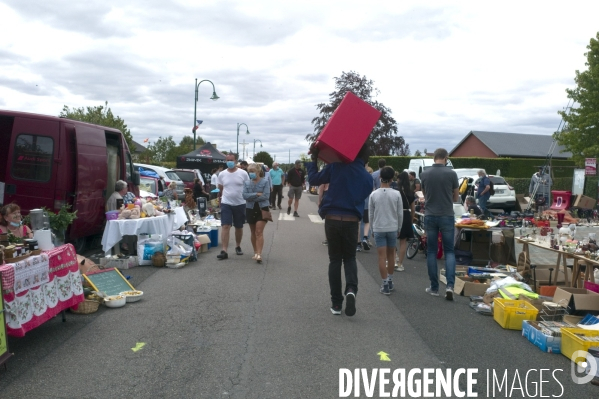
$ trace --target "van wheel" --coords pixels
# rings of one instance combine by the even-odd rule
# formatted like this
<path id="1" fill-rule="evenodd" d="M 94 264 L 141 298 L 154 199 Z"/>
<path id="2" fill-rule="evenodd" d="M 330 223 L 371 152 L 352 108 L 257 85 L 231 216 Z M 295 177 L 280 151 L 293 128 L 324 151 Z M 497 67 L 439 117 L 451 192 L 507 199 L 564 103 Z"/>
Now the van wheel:
<path id="1" fill-rule="evenodd" d="M 86 237 L 81 237 L 83 238 L 79 238 L 72 243 L 75 248 L 76 252 L 77 253 L 81 254 L 82 253 L 86 250 L 87 246 L 87 241 Z"/>

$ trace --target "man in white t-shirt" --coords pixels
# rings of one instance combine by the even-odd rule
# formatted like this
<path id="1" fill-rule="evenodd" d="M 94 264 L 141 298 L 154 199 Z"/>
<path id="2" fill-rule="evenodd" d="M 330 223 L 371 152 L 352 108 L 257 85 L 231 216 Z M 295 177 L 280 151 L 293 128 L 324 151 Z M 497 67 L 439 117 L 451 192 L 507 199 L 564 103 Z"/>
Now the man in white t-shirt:
<path id="1" fill-rule="evenodd" d="M 249 178 L 248 173 L 241 169 L 237 168 L 237 158 L 235 154 L 227 154 L 226 159 L 227 169 L 223 170 L 218 177 L 218 187 L 222 193 L 221 202 L 221 222 L 222 232 L 221 236 L 222 244 L 222 249 L 217 258 L 220 260 L 228 259 L 228 255 L 227 251 L 231 226 L 235 226 L 236 255 L 243 255 L 240 245 L 243 233 L 243 227 L 246 217 L 246 201 L 242 195 L 244 184 Z"/>

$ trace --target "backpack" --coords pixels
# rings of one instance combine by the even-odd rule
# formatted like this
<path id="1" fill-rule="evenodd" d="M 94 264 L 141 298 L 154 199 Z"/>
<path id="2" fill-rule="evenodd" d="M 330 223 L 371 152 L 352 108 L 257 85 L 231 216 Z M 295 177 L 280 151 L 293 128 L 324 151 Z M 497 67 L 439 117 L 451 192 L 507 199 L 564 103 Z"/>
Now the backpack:
<path id="1" fill-rule="evenodd" d="M 495 193 L 494 186 L 493 182 L 492 182 L 489 177 L 489 184 L 490 188 L 489 192 L 490 196 L 493 196 Z"/>

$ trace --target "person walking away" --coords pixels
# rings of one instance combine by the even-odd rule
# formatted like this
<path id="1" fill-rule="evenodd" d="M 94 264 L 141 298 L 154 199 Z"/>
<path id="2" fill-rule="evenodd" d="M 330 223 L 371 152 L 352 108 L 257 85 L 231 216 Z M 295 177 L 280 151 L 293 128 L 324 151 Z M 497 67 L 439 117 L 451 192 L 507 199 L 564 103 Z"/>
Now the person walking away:
<path id="1" fill-rule="evenodd" d="M 378 163 L 379 169 L 376 171 L 372 173 L 373 185 L 373 189 L 375 190 L 381 187 L 380 174 L 381 170 L 386 166 L 386 160 L 382 158 L 381 157 L 378 161 Z"/>
<path id="2" fill-rule="evenodd" d="M 261 255 L 264 244 L 264 239 L 263 232 L 267 221 L 262 218 L 262 211 L 269 211 L 270 189 L 270 184 L 267 179 L 262 178 L 262 168 L 258 165 L 254 163 L 249 165 L 247 170 L 250 180 L 244 182 L 243 197 L 246 201 L 246 216 L 251 232 L 251 241 L 254 251 L 254 255 L 252 259 L 257 261 L 257 263 L 262 263 L 262 259 Z"/>
<path id="3" fill-rule="evenodd" d="M 319 214 L 325 221 L 325 230 L 328 243 L 329 267 L 328 271 L 331 299 L 332 304 L 330 310 L 335 315 L 340 315 L 344 299 L 346 300 L 345 311 L 346 316 L 353 316 L 356 312 L 356 297 L 358 290 L 358 282 L 356 256 L 356 238 L 358 234 L 359 223 L 363 215 L 364 201 L 372 191 L 372 178 L 364 168 L 369 156 L 369 148 L 365 143 L 352 163 L 333 162 L 327 165 L 319 172 L 317 167 L 318 149 L 313 145 L 311 149 L 312 162 L 306 162 L 309 183 L 314 186 L 331 183 L 319 209 Z M 342 290 L 341 269 L 342 265 L 345 272 L 345 299 Z"/>
<path id="4" fill-rule="evenodd" d="M 540 166 L 537 173 L 533 174 L 529 186 L 529 191 L 528 195 L 536 206 L 537 202 L 541 206 L 551 206 L 551 200 L 550 196 L 552 183 L 552 179 L 548 173 L 544 173 L 544 168 Z M 535 194 L 535 198 L 532 197 L 534 190 L 537 185 L 539 185 Z"/>
<path id="5" fill-rule="evenodd" d="M 273 168 L 269 172 L 272 181 L 273 187 L 271 194 L 270 203 L 272 209 L 275 209 L 275 201 L 280 211 L 282 209 L 281 204 L 283 196 L 282 190 L 285 182 L 284 173 L 279 167 L 279 163 L 273 163 Z"/>
<path id="6" fill-rule="evenodd" d="M 382 294 L 389 295 L 394 288 L 393 281 L 393 262 L 395 258 L 395 252 L 398 234 L 402 226 L 404 215 L 401 195 L 399 191 L 390 188 L 390 184 L 394 176 L 395 172 L 392 167 L 385 166 L 380 172 L 381 187 L 373 192 L 370 196 L 369 207 L 369 212 L 377 250 L 379 271 L 382 279 L 382 284 L 380 290 Z"/>
<path id="7" fill-rule="evenodd" d="M 287 182 L 289 186 L 288 197 L 289 198 L 288 203 L 287 214 L 289 215 L 291 211 L 291 206 L 295 198 L 294 207 L 294 217 L 299 217 L 298 211 L 299 201 L 301 197 L 305 180 L 305 171 L 301 167 L 302 162 L 299 160 L 295 160 L 295 166 L 288 173 Z"/>
<path id="8" fill-rule="evenodd" d="M 399 174 L 398 181 L 399 192 L 402 198 L 403 212 L 403 221 L 399 235 L 399 250 L 397 262 L 395 266 L 395 271 L 404 271 L 403 261 L 404 261 L 407 249 L 407 243 L 408 239 L 414 238 L 413 227 L 413 222 L 415 215 L 415 197 L 410 185 L 410 181 L 408 172 L 404 171 Z"/>
<path id="9" fill-rule="evenodd" d="M 490 185 L 491 183 L 489 178 L 486 174 L 485 170 L 481 169 L 478 171 L 479 181 L 477 191 L 478 203 L 484 215 L 488 216 L 489 212 L 487 208 L 487 202 L 490 197 Z"/>
<path id="10" fill-rule="evenodd" d="M 220 191 L 222 195 L 221 202 L 221 224 L 222 232 L 221 236 L 222 244 L 222 249 L 217 258 L 220 260 L 228 259 L 228 255 L 227 251 L 231 226 L 235 226 L 235 237 L 236 245 L 235 250 L 237 255 L 244 255 L 240 247 L 243 234 L 243 227 L 246 217 L 246 201 L 242 195 L 245 182 L 250 179 L 247 172 L 237 167 L 237 162 L 236 154 L 226 154 L 226 161 L 227 169 L 222 171 L 218 178 Z"/>
<path id="11" fill-rule="evenodd" d="M 357 251 L 361 253 L 362 249 L 367 251 L 370 250 L 371 243 L 368 240 L 370 229 L 368 206 L 369 206 L 369 197 L 366 198 L 363 217 L 360 223 L 360 229 L 358 237 Z M 372 177 L 373 172 L 372 168 L 366 165 L 366 169 Z"/>
<path id="12" fill-rule="evenodd" d="M 410 189 L 411 187 L 412 192 L 421 191 L 421 181 L 417 178 L 416 177 L 416 173 L 413 171 L 409 171 Z"/>
<path id="13" fill-rule="evenodd" d="M 457 175 L 452 169 L 445 166 L 449 156 L 445 149 L 441 148 L 434 151 L 434 164 L 420 175 L 425 201 L 425 229 L 429 242 L 427 246 L 427 265 L 430 282 L 430 287 L 426 288 L 426 292 L 434 296 L 439 296 L 438 268 L 436 259 L 437 249 L 437 236 L 441 233 L 443 249 L 445 254 L 445 264 L 447 284 L 445 296 L 446 300 L 453 300 L 453 290 L 455 282 L 455 268 L 456 264 L 454 250 L 454 230 L 455 218 L 453 208 L 453 203 L 458 201 L 459 193 Z"/>

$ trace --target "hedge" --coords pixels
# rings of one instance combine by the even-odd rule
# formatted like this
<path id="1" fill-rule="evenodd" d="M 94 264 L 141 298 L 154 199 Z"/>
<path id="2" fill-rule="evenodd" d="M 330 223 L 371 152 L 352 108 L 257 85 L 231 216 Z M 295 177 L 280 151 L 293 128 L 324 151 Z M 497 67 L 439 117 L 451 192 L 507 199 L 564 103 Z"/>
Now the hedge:
<path id="1" fill-rule="evenodd" d="M 454 168 L 481 168 L 486 170 L 488 174 L 495 174 L 497 170 L 500 170 L 502 176 L 508 176 L 516 178 L 530 178 L 544 163 L 544 159 L 505 158 L 455 157 L 457 158 L 450 158 Z M 378 169 L 378 160 L 382 158 L 386 160 L 387 165 L 391 166 L 396 170 L 401 171 L 408 168 L 411 159 L 424 158 L 431 158 L 429 157 L 421 157 L 401 156 L 397 157 L 389 156 L 370 156 L 369 164 L 374 170 Z M 554 160 L 550 163 L 553 169 L 553 175 L 555 178 L 568 177 L 572 177 L 575 164 L 572 160 Z"/>

